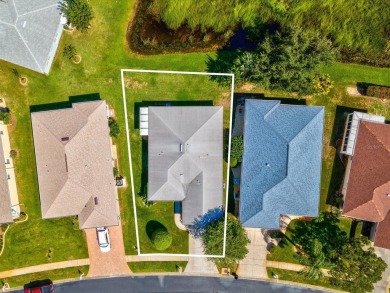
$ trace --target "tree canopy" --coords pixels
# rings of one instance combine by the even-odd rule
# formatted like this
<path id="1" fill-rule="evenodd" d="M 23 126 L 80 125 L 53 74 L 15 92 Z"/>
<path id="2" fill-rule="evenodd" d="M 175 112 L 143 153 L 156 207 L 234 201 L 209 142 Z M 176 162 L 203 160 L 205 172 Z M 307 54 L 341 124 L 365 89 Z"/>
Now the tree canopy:
<path id="1" fill-rule="evenodd" d="M 94 17 L 93 13 L 92 8 L 89 3 L 85 0 L 65 0 L 61 5 L 61 12 L 64 13 L 68 21 L 72 23 L 78 30 L 84 32 L 90 27 L 90 22 Z"/>
<path id="2" fill-rule="evenodd" d="M 324 267 L 330 268 L 331 283 L 347 291 L 360 293 L 373 291 L 373 284 L 379 281 L 382 273 L 387 267 L 386 263 L 379 257 L 375 253 L 373 247 L 367 248 L 369 242 L 366 237 L 350 238 L 346 233 L 342 231 L 338 225 L 339 221 L 338 217 L 329 213 L 323 213 L 317 218 L 310 221 L 299 220 L 292 231 L 291 241 L 305 252 L 306 257 L 303 263 L 309 267 L 302 273 L 309 278 L 318 278 L 322 275 L 320 269 Z"/>
<path id="3" fill-rule="evenodd" d="M 216 64 L 222 61 L 217 59 L 208 61 L 209 70 L 218 69 L 226 70 L 235 73 L 236 81 L 237 84 L 248 82 L 256 83 L 267 89 L 288 91 L 303 94 L 308 94 L 327 93 L 332 84 L 327 76 L 322 76 L 318 71 L 319 65 L 330 65 L 335 61 L 337 54 L 337 49 L 334 48 L 330 40 L 315 33 L 303 30 L 299 27 L 293 27 L 288 30 L 267 35 L 264 40 L 260 43 L 255 51 L 250 51 L 238 52 L 235 58 L 231 58 L 227 60 L 223 60 L 221 64 Z M 209 68 L 217 65 L 217 68 Z M 212 77 L 218 81 L 218 77 Z"/>
<path id="4" fill-rule="evenodd" d="M 226 235 L 226 251 L 225 258 L 214 258 L 210 259 L 219 267 L 229 267 L 244 258 L 248 252 L 247 246 L 250 242 L 245 230 L 242 226 L 239 220 L 232 215 L 228 213 Z M 209 224 L 202 238 L 205 254 L 210 255 L 221 255 L 223 251 L 224 223 L 224 218 Z"/>

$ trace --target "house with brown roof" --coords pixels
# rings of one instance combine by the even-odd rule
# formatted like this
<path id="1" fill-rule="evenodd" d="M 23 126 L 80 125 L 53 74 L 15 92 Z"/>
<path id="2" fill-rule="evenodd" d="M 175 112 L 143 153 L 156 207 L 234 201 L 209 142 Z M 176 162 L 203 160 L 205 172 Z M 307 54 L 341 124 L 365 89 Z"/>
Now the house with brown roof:
<path id="1" fill-rule="evenodd" d="M 348 156 L 348 161 L 342 191 L 344 198 L 343 215 L 349 217 L 359 219 L 373 223 L 370 237 L 375 246 L 390 249 L 390 174 L 389 170 L 390 162 L 390 125 L 385 123 L 384 117 L 364 113 L 354 112 L 349 115 L 347 119 L 342 148 L 341 153 Z"/>
<path id="2" fill-rule="evenodd" d="M 105 226 L 114 226 L 119 224 L 119 212 L 117 206 L 117 196 L 113 174 L 111 144 L 105 100 L 87 102 L 73 103 L 71 108 L 37 112 L 31 114 L 34 143 L 40 194 L 42 216 L 45 219 L 72 216 L 78 215 L 80 229 L 84 229 Z"/>

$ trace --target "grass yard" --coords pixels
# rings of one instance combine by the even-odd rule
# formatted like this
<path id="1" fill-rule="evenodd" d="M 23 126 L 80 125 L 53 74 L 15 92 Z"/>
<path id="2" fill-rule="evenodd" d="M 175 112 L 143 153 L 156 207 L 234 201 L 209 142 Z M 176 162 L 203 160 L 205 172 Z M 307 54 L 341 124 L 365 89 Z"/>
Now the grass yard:
<path id="1" fill-rule="evenodd" d="M 150 261 L 148 262 L 133 262 L 129 263 L 130 270 L 134 273 L 141 273 L 162 272 L 178 272 L 178 267 L 181 267 L 183 272 L 187 264 L 188 263 L 184 261 L 176 262 L 156 262 Z"/>
<path id="2" fill-rule="evenodd" d="M 36 273 L 29 274 L 7 278 L 0 280 L 0 286 L 2 285 L 1 282 L 9 284 L 11 288 L 22 286 L 31 282 L 39 280 L 44 280 L 48 279 L 53 281 L 70 279 L 79 278 L 83 272 L 85 277 L 89 270 L 89 266 L 82 266 L 78 267 L 72 267 L 64 269 L 57 269 L 55 270 Z"/>
<path id="3" fill-rule="evenodd" d="M 267 268 L 267 272 L 268 276 L 270 279 L 274 279 L 274 276 L 277 275 L 279 280 L 281 280 L 299 283 L 307 284 L 333 289 L 340 290 L 339 288 L 331 284 L 328 277 L 324 277 L 317 280 L 310 280 L 299 274 L 299 272 L 286 270 L 271 268 Z"/>
<path id="4" fill-rule="evenodd" d="M 173 240 L 172 245 L 163 253 L 188 253 L 188 233 L 177 228 L 174 222 L 174 206 L 173 202 L 158 202 L 151 206 L 146 206 L 139 195 L 146 195 L 147 175 L 147 158 L 148 154 L 147 147 L 147 140 L 143 140 L 139 133 L 139 110 L 140 106 L 159 105 L 224 105 L 224 127 L 228 129 L 230 120 L 230 88 L 221 88 L 216 83 L 209 81 L 209 76 L 196 75 L 129 72 L 125 72 L 124 76 L 131 143 L 132 163 L 135 190 L 137 206 L 137 216 L 139 232 L 141 253 L 155 253 L 162 252 L 155 249 L 150 239 L 150 235 L 155 226 L 159 223 L 163 225 L 172 235 Z M 134 248 L 126 246 L 130 253 L 133 252 Z"/>

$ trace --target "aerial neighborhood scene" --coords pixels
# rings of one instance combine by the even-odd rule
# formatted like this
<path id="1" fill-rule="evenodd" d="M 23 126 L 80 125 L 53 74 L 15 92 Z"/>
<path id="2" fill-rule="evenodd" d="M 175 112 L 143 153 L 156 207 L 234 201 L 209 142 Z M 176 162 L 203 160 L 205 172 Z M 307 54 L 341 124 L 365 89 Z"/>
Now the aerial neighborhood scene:
<path id="1" fill-rule="evenodd" d="M 0 265 L 0 292 L 211 292 L 313 292 L 390 293 L 390 2 L 385 0 L 214 0 L 127 0 L 107 1 L 85 0 L 0 0 L 0 161 Z"/>

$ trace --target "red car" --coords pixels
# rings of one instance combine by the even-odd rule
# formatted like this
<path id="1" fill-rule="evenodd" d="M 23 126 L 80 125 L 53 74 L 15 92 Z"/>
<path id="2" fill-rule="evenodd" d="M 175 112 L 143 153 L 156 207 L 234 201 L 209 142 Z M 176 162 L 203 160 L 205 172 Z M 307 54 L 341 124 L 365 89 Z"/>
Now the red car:
<path id="1" fill-rule="evenodd" d="M 53 283 L 46 283 L 38 285 L 37 285 L 27 288 L 24 289 L 24 293 L 54 293 L 54 288 Z"/>

